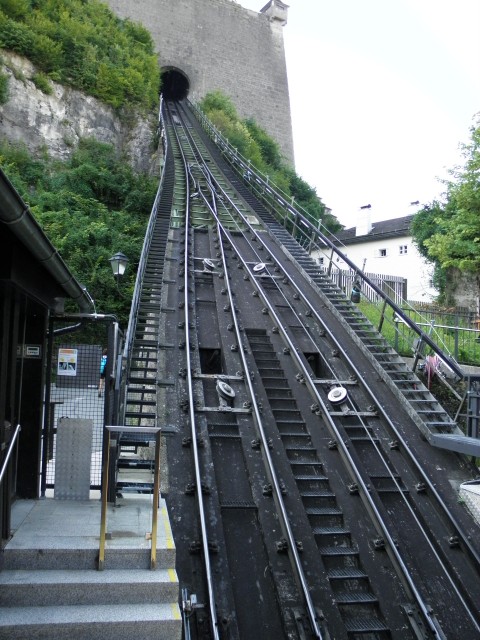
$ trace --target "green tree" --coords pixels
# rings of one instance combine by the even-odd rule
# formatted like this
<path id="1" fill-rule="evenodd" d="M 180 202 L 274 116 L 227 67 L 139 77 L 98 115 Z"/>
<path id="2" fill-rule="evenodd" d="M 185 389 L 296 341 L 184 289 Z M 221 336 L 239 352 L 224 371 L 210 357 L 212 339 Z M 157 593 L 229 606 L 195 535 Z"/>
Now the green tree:
<path id="1" fill-rule="evenodd" d="M 29 0 L 0 0 L 0 10 L 1 10 L 16 20 L 24 19 L 27 15 L 30 10 L 30 4 Z"/>
<path id="2" fill-rule="evenodd" d="M 463 273 L 468 272 L 477 275 L 480 271 L 480 117 L 477 122 L 471 129 L 471 140 L 462 147 L 464 165 L 449 171 L 453 179 L 445 181 L 446 189 L 443 202 L 435 201 L 425 206 L 413 219 L 412 232 L 415 243 L 423 255 L 434 264 L 437 283 L 442 294 L 446 294 L 445 288 L 448 282 L 447 273 L 449 269 L 457 269 Z"/>
<path id="3" fill-rule="evenodd" d="M 126 327 L 138 262 L 148 218 L 157 188 L 157 180 L 135 174 L 124 158 L 118 157 L 112 146 L 90 139 L 81 141 L 78 148 L 67 162 L 54 161 L 47 157 L 33 158 L 24 146 L 11 145 L 5 142 L 0 144 L 0 164 L 33 213 L 52 243 L 58 250 L 77 279 L 85 285 L 96 302 L 97 311 L 117 314 L 122 326 Z M 129 268 L 121 288 L 125 297 L 119 297 L 113 285 L 109 258 L 119 250 L 130 258 Z"/>

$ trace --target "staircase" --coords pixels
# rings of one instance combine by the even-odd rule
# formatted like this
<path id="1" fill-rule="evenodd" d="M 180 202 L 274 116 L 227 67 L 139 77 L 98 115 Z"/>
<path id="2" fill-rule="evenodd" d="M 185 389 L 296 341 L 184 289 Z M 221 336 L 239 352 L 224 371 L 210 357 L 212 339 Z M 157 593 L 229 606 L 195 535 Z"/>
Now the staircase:
<path id="1" fill-rule="evenodd" d="M 179 589 L 175 568 L 175 552 L 164 502 L 160 507 L 157 546 L 157 570 L 150 570 L 150 543 L 147 538 L 151 527 L 151 496 L 136 496 L 119 500 L 117 505 L 109 507 L 107 526 L 107 543 L 104 571 L 97 570 L 101 502 L 93 500 L 75 502 L 49 499 L 38 501 L 17 501 L 12 512 L 13 535 L 3 551 L 2 568 L 0 575 L 0 640 L 28 639 L 51 640 L 114 640 L 181 640 L 182 624 L 178 603 Z"/>
<path id="2" fill-rule="evenodd" d="M 133 336 L 129 360 L 125 398 L 125 425 L 139 428 L 138 433 L 120 433 L 117 462 L 116 495 L 130 493 L 150 493 L 152 488 L 153 468 L 153 459 L 143 455 L 154 444 L 154 438 L 141 431 L 141 427 L 157 427 L 157 391 L 161 383 L 159 379 L 159 351 L 162 347 L 160 340 L 162 329 L 162 316 L 169 310 L 162 307 L 162 294 L 164 269 L 171 218 L 175 179 L 175 166 L 170 148 L 165 159 L 163 183 L 152 232 L 150 237 L 144 270 L 141 276 L 141 286 L 138 305 L 133 323 Z"/>

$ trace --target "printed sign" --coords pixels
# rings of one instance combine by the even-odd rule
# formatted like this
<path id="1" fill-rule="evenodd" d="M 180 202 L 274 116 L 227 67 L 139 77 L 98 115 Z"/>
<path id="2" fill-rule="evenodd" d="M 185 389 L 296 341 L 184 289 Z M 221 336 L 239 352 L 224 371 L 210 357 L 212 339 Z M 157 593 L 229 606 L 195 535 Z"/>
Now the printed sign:
<path id="1" fill-rule="evenodd" d="M 57 375 L 62 376 L 76 376 L 77 372 L 77 349 L 72 349 L 60 348 L 58 354 L 58 360 Z"/>

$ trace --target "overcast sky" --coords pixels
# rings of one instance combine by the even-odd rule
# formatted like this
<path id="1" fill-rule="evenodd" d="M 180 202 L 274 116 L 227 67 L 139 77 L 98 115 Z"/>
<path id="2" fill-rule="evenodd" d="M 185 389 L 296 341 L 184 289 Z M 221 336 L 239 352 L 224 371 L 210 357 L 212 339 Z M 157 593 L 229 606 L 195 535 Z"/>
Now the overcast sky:
<path id="1" fill-rule="evenodd" d="M 460 162 L 459 143 L 469 141 L 469 131 L 480 108 L 480 0 L 286 0 L 290 8 L 284 33 L 297 172 L 316 189 L 317 193 L 343 225 L 355 226 L 361 205 L 371 204 L 372 221 L 402 216 L 417 211 L 409 202 L 427 203 L 440 196 L 444 188 L 437 178 L 447 176 L 446 170 Z M 260 0 L 238 0 L 246 8 L 258 11 L 267 3 Z"/>

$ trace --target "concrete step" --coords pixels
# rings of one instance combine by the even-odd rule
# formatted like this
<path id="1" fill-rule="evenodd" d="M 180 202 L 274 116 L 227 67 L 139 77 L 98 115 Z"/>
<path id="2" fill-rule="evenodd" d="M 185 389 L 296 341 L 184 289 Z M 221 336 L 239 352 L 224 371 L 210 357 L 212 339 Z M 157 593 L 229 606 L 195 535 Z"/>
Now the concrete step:
<path id="1" fill-rule="evenodd" d="M 157 570 L 150 570 L 150 538 L 152 510 L 151 495 L 118 499 L 117 505 L 108 505 L 104 571 L 97 571 L 100 525 L 100 501 L 94 500 L 72 502 L 63 500 L 17 501 L 12 512 L 12 536 L 3 550 L 0 577 L 0 640 L 32 639 L 57 640 L 110 640 L 150 640 L 180 640 L 182 623 L 178 602 L 179 588 L 175 565 L 175 549 L 164 499 L 158 510 Z"/>
<path id="2" fill-rule="evenodd" d="M 3 555 L 3 568 L 10 570 L 49 570 L 53 569 L 68 570 L 93 570 L 97 568 L 98 548 L 57 549 L 53 550 L 46 548 L 42 548 L 42 541 L 39 539 L 39 549 L 5 549 Z M 149 541 L 145 541 L 145 549 L 131 548 L 109 547 L 107 542 L 105 557 L 105 569 L 150 569 L 150 553 Z M 167 569 L 175 566 L 175 548 L 157 548 L 157 569 Z"/>
<path id="3" fill-rule="evenodd" d="M 0 617 L 0 640 L 75 640 L 141 640 L 180 640 L 182 635 L 181 616 L 177 602 L 168 604 L 96 605 L 28 607 L 4 608 Z"/>
<path id="4" fill-rule="evenodd" d="M 11 538 L 3 550 L 3 569 L 10 570 L 79 570 L 96 569 L 99 550 L 100 518 L 100 502 L 92 500 L 73 503 L 68 501 L 46 500 L 42 501 L 27 501 L 16 503 L 18 523 Z M 150 569 L 150 542 L 148 534 L 151 530 L 152 509 L 150 496 L 119 499 L 117 506 L 109 505 L 107 517 L 107 536 L 105 554 L 105 569 Z M 157 569 L 168 569 L 175 566 L 176 556 L 166 505 L 163 499 L 158 513 L 157 552 Z"/>
<path id="5" fill-rule="evenodd" d="M 46 570 L 42 571 L 20 570 L 9 570 L 0 572 L 0 607 L 46 607 L 61 604 L 66 606 L 75 605 L 120 604 L 125 602 L 129 604 L 166 603 L 175 602 L 178 597 L 178 580 L 175 570 L 146 570 Z"/>

